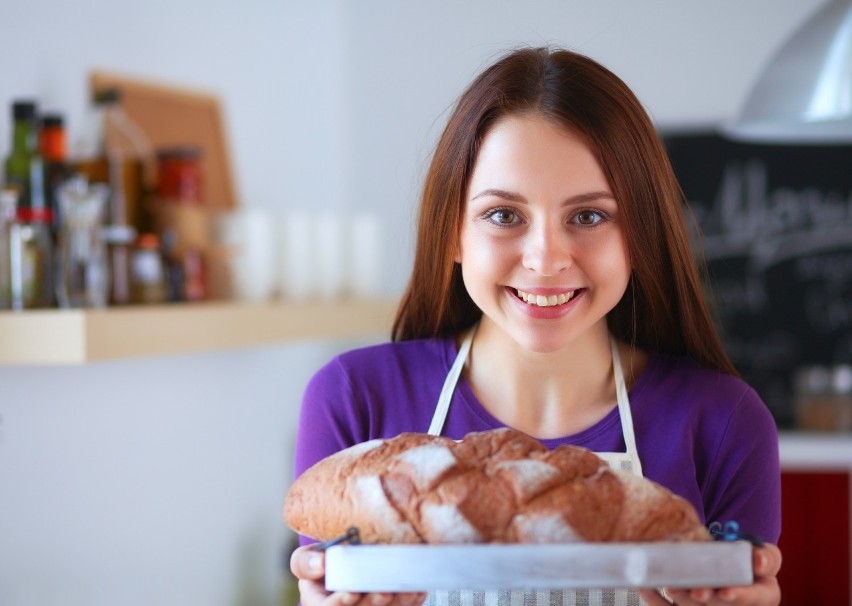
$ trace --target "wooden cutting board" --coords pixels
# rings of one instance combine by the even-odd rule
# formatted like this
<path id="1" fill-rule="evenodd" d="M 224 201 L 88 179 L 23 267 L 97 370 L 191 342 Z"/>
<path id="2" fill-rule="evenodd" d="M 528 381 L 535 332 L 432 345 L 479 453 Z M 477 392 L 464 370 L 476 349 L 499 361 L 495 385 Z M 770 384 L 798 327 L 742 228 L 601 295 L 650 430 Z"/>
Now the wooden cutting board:
<path id="1" fill-rule="evenodd" d="M 90 90 L 94 91 L 116 86 L 121 92 L 124 111 L 139 126 L 155 149 L 187 145 L 197 147 L 202 151 L 201 164 L 204 186 L 204 206 L 212 210 L 226 210 L 236 208 L 238 204 L 220 102 L 216 95 L 103 71 L 95 71 L 90 74 Z"/>

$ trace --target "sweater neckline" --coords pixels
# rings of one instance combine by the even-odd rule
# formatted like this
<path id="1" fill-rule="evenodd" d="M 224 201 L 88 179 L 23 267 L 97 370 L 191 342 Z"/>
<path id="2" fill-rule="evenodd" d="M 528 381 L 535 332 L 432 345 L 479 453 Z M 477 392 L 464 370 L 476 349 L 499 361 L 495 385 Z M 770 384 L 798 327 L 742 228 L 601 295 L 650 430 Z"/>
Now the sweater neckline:
<path id="1" fill-rule="evenodd" d="M 617 405 L 597 422 L 589 427 L 573 434 L 552 438 L 535 438 L 550 449 L 563 444 L 580 446 L 593 441 L 601 434 L 612 431 L 614 424 L 620 424 L 620 416 Z M 463 405 L 489 429 L 497 429 L 507 426 L 494 417 L 482 404 L 474 393 L 466 377 L 462 373 L 456 386 L 456 401 Z M 659 357 L 657 353 L 652 351 L 644 368 L 628 391 L 628 397 L 631 403 L 631 409 L 635 411 L 635 403 L 656 370 Z M 458 353 L 458 348 L 455 338 L 446 338 L 445 357 L 445 366 L 447 373 Z"/>

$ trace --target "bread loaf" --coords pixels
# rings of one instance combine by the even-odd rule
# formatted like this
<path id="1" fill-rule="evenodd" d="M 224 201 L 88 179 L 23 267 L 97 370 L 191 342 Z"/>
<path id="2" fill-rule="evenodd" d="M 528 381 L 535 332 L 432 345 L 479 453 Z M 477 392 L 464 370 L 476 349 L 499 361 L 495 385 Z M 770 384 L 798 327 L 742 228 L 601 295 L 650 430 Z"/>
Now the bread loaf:
<path id="1" fill-rule="evenodd" d="M 531 437 L 509 428 L 468 434 L 462 441 L 408 432 L 393 438 L 362 443 L 327 457 L 304 472 L 292 485 L 285 498 L 284 519 L 295 532 L 326 542 L 343 534 L 355 525 L 364 543 L 546 543 L 588 541 L 642 542 L 664 540 L 710 540 L 691 504 L 656 483 L 627 472 L 615 471 L 593 453 L 580 447 L 562 446 L 551 451 Z"/>

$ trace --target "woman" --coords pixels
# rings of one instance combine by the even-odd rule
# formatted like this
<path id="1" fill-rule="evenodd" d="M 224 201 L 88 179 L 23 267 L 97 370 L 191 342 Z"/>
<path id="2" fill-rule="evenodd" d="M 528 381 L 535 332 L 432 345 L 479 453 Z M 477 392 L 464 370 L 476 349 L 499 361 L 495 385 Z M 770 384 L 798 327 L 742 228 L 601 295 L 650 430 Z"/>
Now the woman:
<path id="1" fill-rule="evenodd" d="M 394 342 L 343 354 L 318 371 L 305 392 L 296 453 L 296 474 L 323 457 L 356 443 L 409 431 L 437 433 L 457 439 L 469 432 L 510 426 L 537 438 L 550 448 L 569 443 L 592 449 L 612 465 L 642 474 L 689 500 L 707 524 L 733 521 L 771 544 L 754 551 L 755 583 L 748 587 L 640 592 L 648 604 L 777 604 L 781 600 L 776 578 L 781 558 L 774 544 L 780 532 L 780 480 L 775 423 L 757 394 L 739 379 L 720 342 L 706 305 L 683 217 L 684 200 L 656 131 L 635 96 L 620 79 L 592 60 L 565 50 L 523 49 L 508 54 L 478 76 L 461 97 L 437 145 L 423 193 L 413 274 L 393 327 Z M 301 547 L 291 560 L 306 606 L 352 604 L 365 598 L 354 594 L 328 594 L 322 589 L 322 556 Z M 424 596 L 376 594 L 363 603 L 418 603 Z M 602 602 L 639 603 L 638 595 L 606 591 Z"/>

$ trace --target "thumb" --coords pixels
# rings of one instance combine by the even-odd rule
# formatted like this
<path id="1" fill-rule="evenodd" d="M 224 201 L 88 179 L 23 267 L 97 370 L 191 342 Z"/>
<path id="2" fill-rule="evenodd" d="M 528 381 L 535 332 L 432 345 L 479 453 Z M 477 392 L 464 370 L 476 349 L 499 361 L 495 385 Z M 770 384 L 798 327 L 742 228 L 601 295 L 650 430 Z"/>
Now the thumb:
<path id="1" fill-rule="evenodd" d="M 293 574 L 296 578 L 314 580 L 320 579 L 324 577 L 325 571 L 324 555 L 322 552 L 313 550 L 311 546 L 303 546 L 296 549 L 292 554 L 290 560 L 290 567 Z"/>

